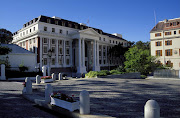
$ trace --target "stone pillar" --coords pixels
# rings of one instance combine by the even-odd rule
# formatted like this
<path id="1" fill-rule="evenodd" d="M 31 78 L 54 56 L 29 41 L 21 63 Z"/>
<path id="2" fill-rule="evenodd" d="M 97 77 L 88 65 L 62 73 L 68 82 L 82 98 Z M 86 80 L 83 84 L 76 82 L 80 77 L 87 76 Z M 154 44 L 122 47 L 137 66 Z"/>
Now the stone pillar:
<path id="1" fill-rule="evenodd" d="M 72 47 L 72 41 L 69 41 L 70 45 L 70 65 L 73 65 L 72 58 L 73 58 Z"/>
<path id="2" fill-rule="evenodd" d="M 65 40 L 63 40 L 63 67 L 66 67 L 66 49 Z"/>
<path id="3" fill-rule="evenodd" d="M 78 54 L 79 52 L 79 67 L 83 66 L 80 64 L 82 64 L 81 59 L 81 55 L 82 57 L 81 52 L 82 54 L 81 49 L 81 40 L 80 38 L 78 43 L 79 45 L 78 44 L 79 49 Z"/>
<path id="4" fill-rule="evenodd" d="M 85 67 L 85 45 L 84 47 L 85 43 L 83 38 L 82 41 L 82 66 Z"/>
<path id="5" fill-rule="evenodd" d="M 97 70 L 96 69 L 96 40 L 94 40 L 93 45 L 93 71 Z"/>
<path id="6" fill-rule="evenodd" d="M 55 82 L 56 78 L 56 76 L 53 72 L 52 77 L 53 82 Z"/>
<path id="7" fill-rule="evenodd" d="M 58 66 L 58 54 L 59 56 L 58 51 L 58 40 L 56 38 L 56 57 L 55 64 L 57 68 Z"/>
<path id="8" fill-rule="evenodd" d="M 97 66 L 99 66 L 99 43 L 97 41 Z"/>
<path id="9" fill-rule="evenodd" d="M 42 69 L 43 76 L 46 76 L 46 66 L 43 66 Z"/>
<path id="10" fill-rule="evenodd" d="M 105 58 L 106 62 L 105 60 L 105 64 L 106 66 L 108 61 L 107 58 L 107 53 L 108 49 L 107 51 L 107 46 L 105 46 Z"/>
<path id="11" fill-rule="evenodd" d="M 0 79 L 2 80 L 6 80 L 5 71 L 5 65 L 3 64 L 1 64 L 1 75 Z"/>
<path id="12" fill-rule="evenodd" d="M 32 94 L 32 83 L 30 79 L 31 78 L 26 77 L 25 81 L 26 85 L 26 94 Z"/>
<path id="13" fill-rule="evenodd" d="M 36 84 L 40 84 L 41 80 L 41 79 L 39 75 L 37 75 L 36 78 Z"/>
<path id="14" fill-rule="evenodd" d="M 80 114 L 89 114 L 90 112 L 90 101 L 89 92 L 85 90 L 83 90 L 80 94 L 80 98 L 79 96 L 80 100 Z"/>
<path id="15" fill-rule="evenodd" d="M 145 105 L 144 108 L 144 118 L 160 118 L 160 108 L 158 104 L 155 100 L 148 100 Z"/>
<path id="16" fill-rule="evenodd" d="M 53 89 L 51 85 L 52 84 L 47 84 L 45 87 L 45 103 L 50 103 L 50 96 L 53 91 Z"/>
<path id="17" fill-rule="evenodd" d="M 62 72 L 61 74 L 60 72 L 58 78 L 59 76 L 59 80 L 63 80 L 62 76 Z"/>
<path id="18" fill-rule="evenodd" d="M 103 51 L 104 53 L 103 46 L 104 45 L 101 45 L 101 65 L 104 65 L 104 56 L 103 53 L 104 55 Z"/>

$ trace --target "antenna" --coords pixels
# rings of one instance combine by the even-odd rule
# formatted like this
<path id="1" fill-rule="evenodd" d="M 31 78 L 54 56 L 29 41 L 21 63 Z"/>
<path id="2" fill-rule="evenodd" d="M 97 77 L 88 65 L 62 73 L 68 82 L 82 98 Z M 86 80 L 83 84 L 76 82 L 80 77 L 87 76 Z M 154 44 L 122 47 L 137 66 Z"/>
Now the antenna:
<path id="1" fill-rule="evenodd" d="M 156 27 L 156 14 L 154 9 L 154 13 L 155 21 L 155 29 Z"/>

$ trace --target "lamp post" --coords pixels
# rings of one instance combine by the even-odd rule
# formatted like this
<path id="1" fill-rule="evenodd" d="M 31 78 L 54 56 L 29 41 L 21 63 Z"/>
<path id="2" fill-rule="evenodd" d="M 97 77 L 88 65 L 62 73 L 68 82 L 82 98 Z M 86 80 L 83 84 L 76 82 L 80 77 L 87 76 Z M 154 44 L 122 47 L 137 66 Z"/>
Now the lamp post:
<path id="1" fill-rule="evenodd" d="M 9 58 L 10 57 L 6 56 L 6 68 L 9 64 L 8 63 Z"/>
<path id="2" fill-rule="evenodd" d="M 50 65 L 52 53 L 53 51 L 50 49 L 48 50 L 49 62 L 48 75 L 49 77 L 50 75 L 51 70 Z"/>

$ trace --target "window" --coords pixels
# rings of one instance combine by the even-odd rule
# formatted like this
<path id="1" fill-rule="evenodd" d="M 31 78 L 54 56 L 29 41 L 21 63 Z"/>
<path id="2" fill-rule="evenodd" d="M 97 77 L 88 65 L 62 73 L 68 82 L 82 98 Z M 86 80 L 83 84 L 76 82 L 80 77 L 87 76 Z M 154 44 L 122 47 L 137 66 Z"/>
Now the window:
<path id="1" fill-rule="evenodd" d="M 114 44 L 114 39 L 113 42 Z"/>
<path id="2" fill-rule="evenodd" d="M 104 65 L 106 61 L 107 60 L 104 60 Z"/>
<path id="3" fill-rule="evenodd" d="M 47 58 L 45 58 L 43 59 L 44 65 L 47 65 Z"/>
<path id="4" fill-rule="evenodd" d="M 51 42 L 53 44 L 55 44 L 55 39 L 52 39 Z"/>
<path id="5" fill-rule="evenodd" d="M 55 28 L 52 28 L 52 32 L 55 32 Z"/>
<path id="6" fill-rule="evenodd" d="M 43 38 L 43 43 L 46 44 L 47 44 L 47 38 Z"/>
<path id="7" fill-rule="evenodd" d="M 162 56 L 162 50 L 156 50 L 156 56 Z"/>
<path id="8" fill-rule="evenodd" d="M 62 45 L 62 40 L 57 41 L 59 42 L 59 45 Z"/>
<path id="9" fill-rule="evenodd" d="M 168 56 L 172 56 L 172 49 L 169 49 L 165 50 L 165 55 Z"/>
<path id="10" fill-rule="evenodd" d="M 69 41 L 66 41 L 66 46 L 69 46 Z"/>
<path id="11" fill-rule="evenodd" d="M 59 65 L 62 65 L 62 57 L 60 57 L 59 60 Z"/>
<path id="12" fill-rule="evenodd" d="M 104 40 L 105 42 L 105 37 Z"/>
<path id="13" fill-rule="evenodd" d="M 169 27 L 170 25 L 170 23 L 166 23 L 166 27 Z"/>
<path id="14" fill-rule="evenodd" d="M 158 46 L 162 46 L 162 41 L 159 41 L 155 43 L 157 47 Z"/>
<path id="15" fill-rule="evenodd" d="M 62 55 L 62 48 L 59 48 L 59 54 Z"/>
<path id="16" fill-rule="evenodd" d="M 50 23 L 52 21 L 49 19 L 47 19 L 47 23 Z"/>
<path id="17" fill-rule="evenodd" d="M 31 45 L 32 41 L 32 40 L 30 39 L 29 41 Z"/>
<path id="18" fill-rule="evenodd" d="M 174 31 L 174 36 L 176 33 L 176 31 Z"/>
<path id="19" fill-rule="evenodd" d="M 26 34 L 28 34 L 28 30 L 27 29 Z"/>
<path id="20" fill-rule="evenodd" d="M 34 30 L 35 32 L 35 28 L 34 26 Z"/>
<path id="21" fill-rule="evenodd" d="M 111 44 L 111 39 L 110 42 Z"/>
<path id="22" fill-rule="evenodd" d="M 31 28 L 30 31 L 31 33 Z"/>
<path id="23" fill-rule="evenodd" d="M 52 58 L 52 65 L 55 65 L 55 58 Z"/>
<path id="24" fill-rule="evenodd" d="M 66 59 L 66 64 L 69 65 L 69 59 Z"/>
<path id="25" fill-rule="evenodd" d="M 69 48 L 66 48 L 66 54 L 69 55 Z"/>
<path id="26" fill-rule="evenodd" d="M 55 24 L 58 25 L 58 21 L 56 19 Z"/>
<path id="27" fill-rule="evenodd" d="M 66 31 L 67 36 L 68 35 L 68 31 Z"/>
<path id="28" fill-rule="evenodd" d="M 50 48 L 52 49 L 52 53 L 55 53 L 55 47 Z"/>
<path id="29" fill-rule="evenodd" d="M 171 35 L 171 32 L 165 32 L 165 35 Z"/>
<path id="30" fill-rule="evenodd" d="M 25 34 L 25 32 L 23 32 L 23 37 Z"/>
<path id="31" fill-rule="evenodd" d="M 117 40 L 116 43 L 117 45 Z"/>
<path id="32" fill-rule="evenodd" d="M 172 45 L 172 40 L 167 40 L 166 42 L 165 40 L 165 45 Z"/>
<path id="33" fill-rule="evenodd" d="M 99 40 L 101 40 L 101 37 L 99 37 Z"/>
<path id="34" fill-rule="evenodd" d="M 99 60 L 99 64 L 101 64 L 101 60 Z"/>
<path id="35" fill-rule="evenodd" d="M 155 37 L 161 36 L 161 33 L 155 33 Z"/>
<path id="36" fill-rule="evenodd" d="M 99 50 L 99 56 L 101 56 L 101 50 Z"/>
<path id="37" fill-rule="evenodd" d="M 47 27 L 44 27 L 44 31 L 47 31 Z"/>
<path id="38" fill-rule="evenodd" d="M 59 33 L 63 34 L 62 33 L 62 30 L 60 28 Z"/>
<path id="39" fill-rule="evenodd" d="M 173 22 L 173 26 L 176 26 L 177 24 L 177 22 Z"/>
<path id="40" fill-rule="evenodd" d="M 47 50 L 47 46 L 43 46 L 43 53 L 45 53 L 46 55 L 48 48 Z"/>

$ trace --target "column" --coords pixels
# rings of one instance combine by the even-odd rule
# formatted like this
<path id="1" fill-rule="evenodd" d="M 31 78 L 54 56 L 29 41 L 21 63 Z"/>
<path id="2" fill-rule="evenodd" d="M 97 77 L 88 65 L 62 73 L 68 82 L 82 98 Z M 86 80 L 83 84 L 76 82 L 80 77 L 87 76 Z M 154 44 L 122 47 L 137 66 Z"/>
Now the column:
<path id="1" fill-rule="evenodd" d="M 48 49 L 51 50 L 51 39 L 48 39 Z M 49 63 L 49 69 L 51 64 L 51 59 L 52 58 L 48 57 Z"/>
<path id="2" fill-rule="evenodd" d="M 105 65 L 107 65 L 107 46 L 106 44 L 105 49 L 105 61 L 106 59 L 105 63 L 106 63 Z"/>
<path id="3" fill-rule="evenodd" d="M 97 66 L 99 66 L 99 43 L 97 41 Z"/>
<path id="4" fill-rule="evenodd" d="M 70 45 L 70 49 L 69 47 L 70 53 L 70 65 L 72 66 L 73 63 L 72 62 L 73 55 L 72 54 L 72 41 L 69 41 Z"/>
<path id="5" fill-rule="evenodd" d="M 42 58 L 44 57 L 42 56 L 43 52 L 42 50 L 43 50 L 42 40 L 44 40 L 40 37 L 38 37 L 37 42 L 38 42 L 37 47 L 40 48 L 40 51 L 38 55 L 40 56 L 40 61 L 39 59 L 40 64 L 40 68 L 41 68 L 43 64 L 42 65 L 43 61 Z M 37 58 L 38 58 L 38 57 L 37 56 Z"/>
<path id="6" fill-rule="evenodd" d="M 79 69 L 81 66 L 81 39 L 79 39 L 78 42 L 79 46 L 78 44 L 79 52 L 78 50 L 79 55 L 79 59 L 78 57 L 79 61 Z"/>
<path id="7" fill-rule="evenodd" d="M 59 56 L 58 51 L 59 51 L 58 48 L 58 40 L 56 38 L 56 57 L 55 64 L 57 68 L 58 66 L 58 54 Z"/>
<path id="8" fill-rule="evenodd" d="M 85 45 L 84 39 L 82 39 L 82 66 L 85 67 L 85 48 L 84 43 Z"/>
<path id="9" fill-rule="evenodd" d="M 63 40 L 63 67 L 66 67 L 66 49 L 65 40 Z"/>
<path id="10" fill-rule="evenodd" d="M 103 52 L 104 52 L 103 48 L 103 44 L 101 47 L 101 65 L 104 65 L 104 57 Z"/>
<path id="11" fill-rule="evenodd" d="M 94 39 L 93 46 L 93 69 L 95 72 L 96 64 L 96 41 Z"/>

